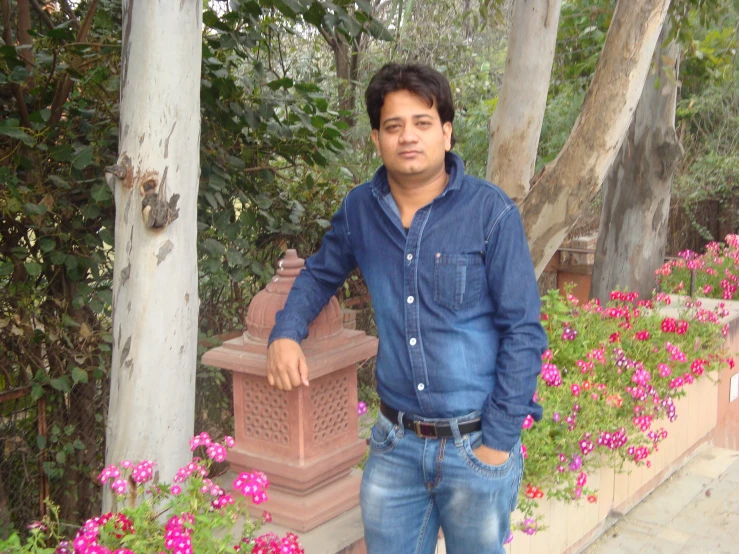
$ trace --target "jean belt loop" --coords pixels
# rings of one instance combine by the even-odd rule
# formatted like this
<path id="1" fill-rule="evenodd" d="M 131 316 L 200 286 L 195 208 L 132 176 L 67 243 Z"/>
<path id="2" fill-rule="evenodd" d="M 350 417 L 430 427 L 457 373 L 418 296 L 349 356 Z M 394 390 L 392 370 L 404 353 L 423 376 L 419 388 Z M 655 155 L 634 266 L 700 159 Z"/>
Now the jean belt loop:
<path id="1" fill-rule="evenodd" d="M 455 446 L 460 446 L 462 443 L 462 436 L 460 432 L 457 418 L 453 418 L 449 420 L 449 423 L 453 434 L 454 442 Z"/>
<path id="2" fill-rule="evenodd" d="M 400 439 L 401 438 L 403 437 L 405 428 L 403 422 L 404 412 L 400 411 L 398 411 L 398 417 L 396 422 L 395 423 L 397 426 L 397 435 Z"/>

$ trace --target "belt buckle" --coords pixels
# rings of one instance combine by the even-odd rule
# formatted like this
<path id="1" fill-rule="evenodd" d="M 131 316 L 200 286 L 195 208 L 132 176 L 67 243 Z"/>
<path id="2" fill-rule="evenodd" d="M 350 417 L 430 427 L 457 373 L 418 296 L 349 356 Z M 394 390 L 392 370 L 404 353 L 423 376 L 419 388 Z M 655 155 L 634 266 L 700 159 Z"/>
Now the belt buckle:
<path id="1" fill-rule="evenodd" d="M 414 432 L 421 438 L 438 438 L 436 427 L 435 423 L 430 423 L 422 422 L 417 420 L 413 422 Z"/>

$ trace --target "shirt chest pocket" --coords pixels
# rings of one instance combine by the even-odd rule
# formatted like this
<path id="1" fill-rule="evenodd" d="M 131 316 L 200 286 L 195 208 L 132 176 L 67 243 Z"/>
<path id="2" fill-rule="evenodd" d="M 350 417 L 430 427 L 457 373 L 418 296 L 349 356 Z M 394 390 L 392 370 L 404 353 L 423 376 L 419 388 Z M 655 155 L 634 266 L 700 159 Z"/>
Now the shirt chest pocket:
<path id="1" fill-rule="evenodd" d="M 437 253 L 435 257 L 434 278 L 434 302 L 454 310 L 460 310 L 470 307 L 479 301 L 484 280 L 485 267 L 482 252 L 467 254 L 453 254 Z"/>

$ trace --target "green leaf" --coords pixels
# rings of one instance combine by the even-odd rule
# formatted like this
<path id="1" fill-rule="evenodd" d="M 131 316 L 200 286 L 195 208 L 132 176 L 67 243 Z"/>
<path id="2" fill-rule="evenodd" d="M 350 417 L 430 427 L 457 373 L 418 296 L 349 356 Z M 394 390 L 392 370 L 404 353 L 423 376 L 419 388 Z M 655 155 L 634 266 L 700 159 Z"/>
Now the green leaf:
<path id="1" fill-rule="evenodd" d="M 91 188 L 90 193 L 92 198 L 97 202 L 102 203 L 111 199 L 112 195 L 109 187 L 104 183 L 98 183 Z"/>
<path id="2" fill-rule="evenodd" d="M 52 239 L 48 237 L 42 237 L 39 241 L 39 246 L 41 250 L 45 253 L 52 251 L 56 246 L 56 242 Z"/>
<path id="3" fill-rule="evenodd" d="M 212 238 L 208 238 L 203 241 L 203 248 L 212 254 L 217 255 L 223 255 L 227 252 L 225 246 L 218 241 Z"/>
<path id="4" fill-rule="evenodd" d="M 36 277 L 41 274 L 42 266 L 36 262 L 25 262 L 24 264 L 25 268 L 29 275 L 33 277 Z"/>
<path id="5" fill-rule="evenodd" d="M 33 146 L 35 143 L 35 139 L 24 131 L 19 126 L 19 121 L 15 119 L 7 119 L 3 121 L 0 121 L 0 133 L 14 139 L 19 140 L 28 146 Z"/>
<path id="6" fill-rule="evenodd" d="M 74 383 L 88 383 L 88 373 L 81 368 L 74 366 L 71 372 L 72 379 Z"/>
<path id="7" fill-rule="evenodd" d="M 293 86 L 293 80 L 289 78 L 284 78 L 280 79 L 277 79 L 266 84 L 270 89 L 275 90 L 279 88 L 283 88 L 287 89 Z"/>
<path id="8" fill-rule="evenodd" d="M 66 375 L 61 377 L 52 379 L 48 383 L 55 389 L 67 393 L 71 392 L 71 386 L 69 378 Z"/>
<path id="9" fill-rule="evenodd" d="M 47 209 L 45 205 L 41 204 L 26 203 L 24 206 L 25 213 L 32 216 L 37 215 L 42 215 L 46 213 Z"/>
<path id="10" fill-rule="evenodd" d="M 36 439 L 36 443 L 39 450 L 43 450 L 46 446 L 46 437 L 42 435 L 37 435 Z"/>
<path id="11" fill-rule="evenodd" d="M 66 190 L 67 190 L 71 188 L 68 182 L 57 175 L 49 175 L 48 178 L 53 183 L 62 188 Z"/>
<path id="12" fill-rule="evenodd" d="M 4 276 L 9 275 L 13 272 L 14 268 L 14 264 L 10 261 L 6 261 L 0 264 L 0 276 Z"/>
<path id="13" fill-rule="evenodd" d="M 93 149 L 89 147 L 85 147 L 78 151 L 72 162 L 72 165 L 75 169 L 82 170 L 89 166 L 92 161 L 93 155 Z"/>
<path id="14" fill-rule="evenodd" d="M 61 162 L 71 162 L 74 157 L 74 151 L 71 145 L 67 144 L 63 144 L 54 147 L 49 150 L 49 155 L 53 160 Z"/>
<path id="15" fill-rule="evenodd" d="M 27 70 L 24 66 L 16 66 L 13 70 L 9 76 L 10 81 L 18 84 L 22 84 L 27 78 L 29 74 Z"/>
<path id="16" fill-rule="evenodd" d="M 58 451 L 56 455 L 56 459 L 59 464 L 64 464 L 66 461 L 66 453 L 63 451 Z"/>
<path id="17" fill-rule="evenodd" d="M 32 386 L 31 395 L 30 393 L 31 400 L 35 402 L 39 399 L 44 396 L 45 392 L 44 388 L 40 384 L 36 383 Z"/>

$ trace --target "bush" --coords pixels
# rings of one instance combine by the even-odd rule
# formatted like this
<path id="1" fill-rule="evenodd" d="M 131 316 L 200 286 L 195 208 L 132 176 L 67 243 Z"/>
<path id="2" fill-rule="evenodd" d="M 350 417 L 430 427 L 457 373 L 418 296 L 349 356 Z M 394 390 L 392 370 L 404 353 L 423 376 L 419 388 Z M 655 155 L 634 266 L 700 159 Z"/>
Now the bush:
<path id="1" fill-rule="evenodd" d="M 190 442 L 192 451 L 203 450 L 206 458 L 194 457 L 191 462 L 177 472 L 172 485 L 155 483 L 154 461 L 145 460 L 138 463 L 125 460 L 105 468 L 98 477 L 100 483 L 111 488 L 116 497 L 115 504 L 125 504 L 120 509 L 89 519 L 78 530 L 73 540 L 66 539 L 57 518 L 57 511 L 52 507 L 52 517 L 29 526 L 31 533 L 24 544 L 16 532 L 6 541 L 0 541 L 0 552 L 32 554 L 126 554 L 158 552 L 162 554 L 191 554 L 195 552 L 227 552 L 262 554 L 305 553 L 293 533 L 281 538 L 272 533 L 255 536 L 262 521 L 271 521 L 271 515 L 265 511 L 259 521 L 250 518 L 243 498 L 237 500 L 208 478 L 211 463 L 225 461 L 227 449 L 234 445 L 233 438 L 226 436 L 222 444 L 212 441 L 206 432 L 193 437 Z M 240 473 L 233 483 L 233 489 L 257 506 L 267 500 L 268 479 L 262 472 Z M 242 531 L 234 534 L 233 529 L 240 518 L 245 522 Z"/>
<path id="2" fill-rule="evenodd" d="M 555 290 L 543 298 L 542 316 L 550 347 L 545 353 L 536 398 L 544 408 L 544 418 L 536 425 L 530 417 L 524 421 L 522 439 L 526 463 L 519 507 L 527 519 L 513 526 L 530 534 L 536 532 L 538 523 L 534 513 L 543 496 L 567 502 L 581 500 L 597 502 L 597 491 L 588 486 L 588 474 L 604 464 L 621 470 L 626 462 L 651 465 L 649 458 L 669 433 L 659 420 L 677 418 L 674 400 L 684 395 L 687 387 L 710 372 L 718 371 L 727 361 L 722 351 L 729 325 L 721 326 L 718 320 L 729 313 L 721 303 L 714 312 L 702 308 L 699 301 L 688 303 L 679 317 L 666 317 L 657 309 L 670 303 L 669 296 L 660 293 L 653 300 L 639 300 L 636 293 L 613 292 L 608 306 L 602 306 L 596 298 L 580 308 L 573 296 L 563 297 Z"/>
<path id="3" fill-rule="evenodd" d="M 739 235 L 726 235 L 726 244 L 714 242 L 709 243 L 704 254 L 700 255 L 688 250 L 679 253 L 679 259 L 669 261 L 656 271 L 661 290 L 683 295 L 689 294 L 692 281 L 696 295 L 701 296 L 726 300 L 732 300 L 739 297 L 736 292 L 739 284 Z"/>

